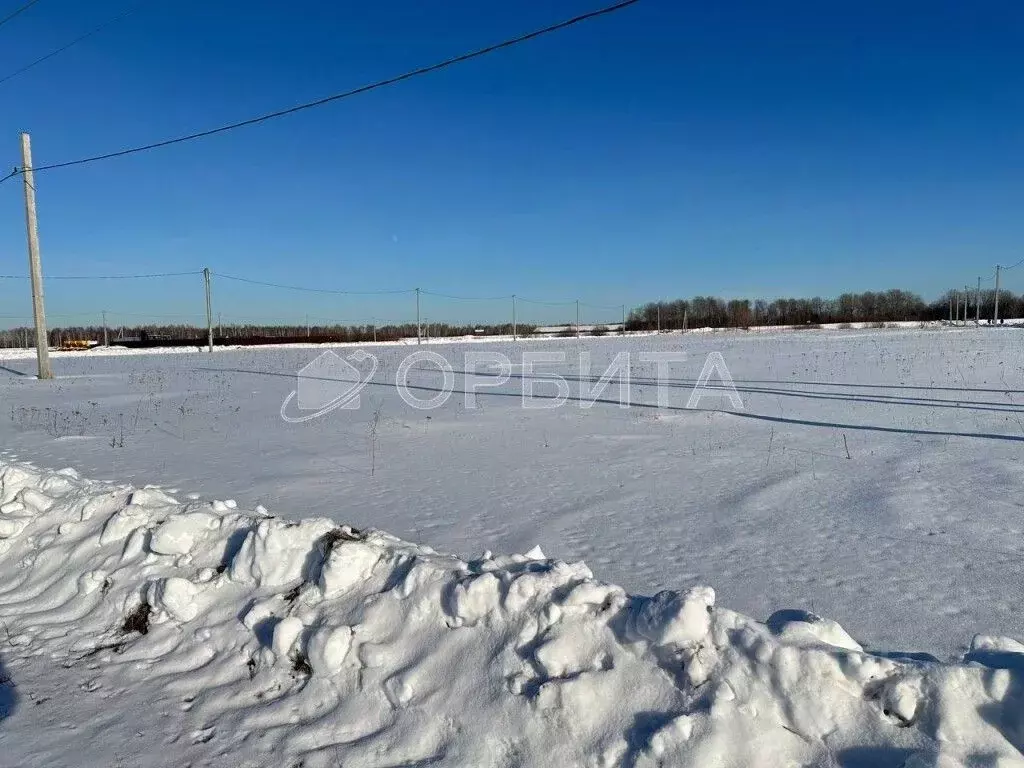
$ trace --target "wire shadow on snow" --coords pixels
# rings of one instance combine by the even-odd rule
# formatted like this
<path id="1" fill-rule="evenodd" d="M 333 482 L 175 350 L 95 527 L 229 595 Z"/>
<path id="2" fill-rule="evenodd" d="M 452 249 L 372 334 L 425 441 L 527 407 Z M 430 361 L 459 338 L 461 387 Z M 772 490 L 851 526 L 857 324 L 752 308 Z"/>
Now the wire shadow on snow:
<path id="1" fill-rule="evenodd" d="M 18 697 L 16 687 L 14 682 L 7 671 L 3 662 L 3 657 L 0 655 L 0 723 L 13 713 L 17 707 Z"/>
<path id="2" fill-rule="evenodd" d="M 1024 414 L 1024 404 L 989 401 L 957 400 L 941 398 L 916 397 L 907 395 L 863 394 L 844 392 L 818 392 L 794 389 L 755 387 L 734 379 L 735 389 L 740 393 L 790 397 L 815 400 L 831 400 L 888 405 L 946 408 L 995 412 Z M 530 375 L 510 373 L 508 379 L 539 381 L 554 381 L 558 378 L 581 383 L 599 383 L 600 376 L 586 376 L 567 373 L 554 375 L 541 373 L 535 373 Z M 691 389 L 697 385 L 698 379 L 667 379 L 660 381 L 648 378 L 630 378 L 630 387 L 657 386 L 685 389 Z M 484 371 L 453 370 L 455 374 L 497 378 L 503 374 Z M 435 368 L 426 367 L 418 370 L 427 373 L 441 373 Z M 715 391 L 723 388 L 708 383 L 704 389 Z M 998 390 L 1010 394 L 1015 390 Z"/>
<path id="3" fill-rule="evenodd" d="M 958 437 L 1013 442 L 1024 442 L 1024 435 L 975 432 L 962 432 L 848 423 L 794 418 L 714 408 L 676 406 L 642 402 L 630 402 L 630 408 L 697 413 L 719 413 L 734 417 L 800 426 L 828 428 L 829 429 L 940 437 Z M 295 373 L 233 368 L 201 368 L 197 371 L 228 372 L 282 378 L 295 380 Z M 406 383 L 405 388 L 412 391 L 421 391 L 435 394 L 449 392 L 453 395 L 469 395 L 468 391 L 457 389 L 449 390 L 439 387 Z M 620 406 L 619 400 L 611 398 L 583 398 L 569 394 L 563 401 Z M 522 393 L 485 390 L 473 393 L 478 397 L 489 397 L 522 398 Z M 304 376 L 303 379 L 352 383 L 349 381 L 328 377 Z M 390 382 L 368 381 L 365 386 L 393 388 L 394 384 Z M 547 397 L 533 393 L 532 398 L 536 400 L 562 400 L 558 395 Z"/>
<path id="4" fill-rule="evenodd" d="M 23 377 L 28 376 L 28 373 L 4 365 L 0 365 L 0 371 L 1 371 L 14 376 Z"/>

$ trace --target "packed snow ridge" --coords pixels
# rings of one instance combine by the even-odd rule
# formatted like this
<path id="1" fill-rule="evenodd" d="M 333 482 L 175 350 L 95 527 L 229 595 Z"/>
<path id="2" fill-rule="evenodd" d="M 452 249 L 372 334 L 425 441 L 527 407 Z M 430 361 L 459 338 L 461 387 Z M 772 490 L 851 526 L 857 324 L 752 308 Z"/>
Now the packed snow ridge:
<path id="1" fill-rule="evenodd" d="M 288 523 L 261 510 L 242 512 L 231 502 L 181 502 L 156 487 L 136 489 L 82 479 L 70 468 L 53 473 L 24 463 L 0 463 L 0 618 L 6 626 L 0 652 L 12 673 L 45 663 L 54 677 L 85 667 L 137 706 L 140 697 L 182 722 L 174 744 L 142 743 L 130 764 L 258 766 L 719 766 L 1011 766 L 1024 761 L 1024 646 L 1009 639 L 977 637 L 963 661 L 942 663 L 867 652 L 833 621 L 795 610 L 777 613 L 764 624 L 718 606 L 709 586 L 641 598 L 596 580 L 586 566 L 546 559 L 541 552 L 464 561 L 375 531 L 361 532 L 321 518 Z M 104 705 L 104 723 L 119 705 L 113 696 Z"/>

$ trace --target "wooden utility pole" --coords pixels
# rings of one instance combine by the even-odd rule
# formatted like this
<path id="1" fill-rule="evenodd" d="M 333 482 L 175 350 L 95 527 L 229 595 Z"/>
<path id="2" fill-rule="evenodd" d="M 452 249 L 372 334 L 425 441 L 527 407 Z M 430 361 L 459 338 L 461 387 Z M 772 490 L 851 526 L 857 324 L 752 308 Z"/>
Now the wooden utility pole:
<path id="1" fill-rule="evenodd" d="M 994 324 L 998 326 L 999 320 L 999 302 L 1000 280 L 1001 265 L 996 265 L 995 284 L 994 311 Z"/>
<path id="2" fill-rule="evenodd" d="M 208 339 L 208 352 L 212 354 L 214 345 L 213 319 L 212 312 L 211 287 L 211 274 L 209 268 L 204 268 L 203 272 L 205 291 L 206 308 Z"/>
<path id="3" fill-rule="evenodd" d="M 980 326 L 980 322 L 981 290 L 981 282 L 982 278 L 979 276 L 977 279 L 976 304 L 976 326 Z"/>
<path id="4" fill-rule="evenodd" d="M 45 318 L 42 271 L 40 257 L 34 179 L 34 172 L 32 164 L 30 135 L 22 132 L 21 137 L 22 163 L 28 246 L 33 309 L 35 328 L 39 379 L 53 379 L 53 373 L 49 357 L 47 328 Z"/>

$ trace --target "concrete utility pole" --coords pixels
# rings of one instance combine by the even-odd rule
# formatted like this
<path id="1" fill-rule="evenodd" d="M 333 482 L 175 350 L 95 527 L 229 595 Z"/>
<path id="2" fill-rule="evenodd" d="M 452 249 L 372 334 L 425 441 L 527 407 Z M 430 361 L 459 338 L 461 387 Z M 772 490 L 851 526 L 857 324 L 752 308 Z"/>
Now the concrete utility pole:
<path id="1" fill-rule="evenodd" d="M 977 279 L 976 304 L 976 326 L 980 326 L 980 314 L 981 294 L 980 296 L 981 288 L 981 282 L 982 278 L 979 276 Z"/>
<path id="2" fill-rule="evenodd" d="M 621 335 L 625 335 L 626 331 L 626 320 L 625 305 L 622 305 L 622 322 Z"/>
<path id="3" fill-rule="evenodd" d="M 993 321 L 997 326 L 999 322 L 999 302 L 1000 280 L 1001 265 L 996 265 L 995 284 L 994 313 Z"/>
<path id="4" fill-rule="evenodd" d="M 517 340 L 517 325 L 516 302 L 516 295 L 512 294 L 512 318 L 513 340 Z"/>
<path id="5" fill-rule="evenodd" d="M 965 300 L 964 305 L 964 325 L 966 326 L 968 322 L 969 301 L 970 293 L 970 289 L 968 285 L 965 285 L 965 292 L 964 296 Z"/>
<path id="6" fill-rule="evenodd" d="M 659 335 L 661 332 L 661 317 L 660 302 L 657 306 L 657 331 Z"/>
<path id="7" fill-rule="evenodd" d="M 580 338 L 580 310 L 579 301 L 577 298 L 576 303 L 576 338 Z"/>
<path id="8" fill-rule="evenodd" d="M 211 274 L 209 268 L 204 268 L 203 272 L 205 289 L 206 311 L 208 331 L 208 352 L 213 353 L 214 340 L 212 310 L 211 289 Z"/>
<path id="9" fill-rule="evenodd" d="M 38 379 L 53 379 L 53 373 L 49 357 L 47 328 L 45 317 L 42 270 L 40 257 L 34 181 L 34 173 L 31 154 L 31 142 L 29 133 L 21 133 L 22 166 L 30 272 L 37 353 L 38 371 Z"/>
<path id="10" fill-rule="evenodd" d="M 422 333 L 420 319 L 420 290 L 417 286 L 415 290 L 416 298 L 416 312 L 417 334 L 417 344 L 422 344 Z"/>
<path id="11" fill-rule="evenodd" d="M 952 324 L 953 318 L 953 293 L 951 293 L 949 300 L 949 319 Z"/>
<path id="12" fill-rule="evenodd" d="M 103 310 L 102 314 L 103 318 L 103 347 L 109 347 L 108 333 L 107 314 L 106 310 Z"/>

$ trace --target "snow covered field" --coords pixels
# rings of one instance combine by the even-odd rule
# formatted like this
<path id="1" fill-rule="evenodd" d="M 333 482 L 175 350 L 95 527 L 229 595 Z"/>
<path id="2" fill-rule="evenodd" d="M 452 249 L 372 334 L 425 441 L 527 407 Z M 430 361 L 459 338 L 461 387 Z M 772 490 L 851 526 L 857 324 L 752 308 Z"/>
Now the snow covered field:
<path id="1" fill-rule="evenodd" d="M 363 347 L 380 361 L 357 409 L 340 408 L 300 424 L 281 419 L 282 402 L 297 388 L 296 373 L 322 350 L 305 348 L 125 355 L 55 354 L 56 381 L 36 382 L 26 354 L 0 360 L 2 459 L 75 469 L 96 480 L 159 486 L 208 518 L 179 530 L 166 521 L 182 510 L 160 490 L 141 495 L 124 513 L 129 492 L 14 467 L 5 476 L 0 520 L 11 538 L 0 560 L 0 615 L 11 632 L 0 659 L 17 686 L 0 688 L 0 765 L 289 765 L 599 765 L 714 764 L 757 765 L 934 765 L 937 751 L 970 765 L 1011 765 L 1024 744 L 1022 659 L 1002 636 L 1024 638 L 1020 489 L 1024 484 L 1024 357 L 1019 329 L 937 328 L 588 338 L 477 345 L 514 361 L 509 382 L 479 389 L 475 408 L 466 408 L 465 345 L 429 345 L 455 369 L 451 399 L 432 411 L 409 407 L 393 384 L 408 347 Z M 363 552 L 339 567 L 340 598 L 329 587 L 332 523 L 306 524 L 272 535 L 212 497 L 294 521 L 315 516 L 399 536 L 344 543 L 339 551 Z M 566 362 L 535 366 L 543 375 L 564 375 L 572 394 L 560 409 L 523 409 L 522 350 L 565 353 Z M 592 408 L 581 408 L 579 349 L 590 352 L 594 377 L 623 350 L 631 355 L 630 408 L 618 408 L 615 382 Z M 741 413 L 720 397 L 684 407 L 709 352 L 721 352 L 745 404 Z M 762 621 L 783 609 L 804 609 L 836 621 L 759 624 L 725 610 L 706 611 L 712 594 L 696 585 L 714 586 L 715 603 Z M 482 552 L 527 552 L 537 545 L 558 560 L 584 561 L 609 588 L 590 582 L 586 569 L 533 559 L 479 559 Z M 442 373 L 424 364 L 409 371 L 410 392 L 427 399 L 445 388 Z M 138 640 L 119 630 L 145 594 L 155 628 Z M 664 387 L 643 354 L 683 351 L 688 360 L 664 365 Z M 926 658 L 955 661 L 965 655 L 1014 671 L 923 663 Z M 536 398 L 557 396 L 551 379 L 533 383 Z M 101 725 L 111 739 L 80 744 Z M 654 603 L 634 596 L 678 591 Z M 418 543 L 463 559 L 433 556 Z"/>

